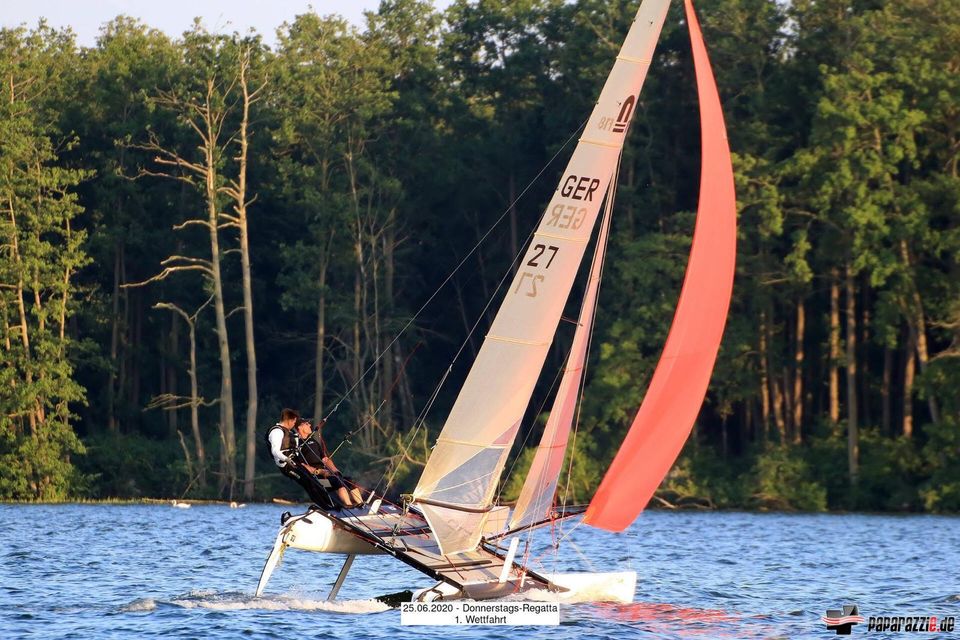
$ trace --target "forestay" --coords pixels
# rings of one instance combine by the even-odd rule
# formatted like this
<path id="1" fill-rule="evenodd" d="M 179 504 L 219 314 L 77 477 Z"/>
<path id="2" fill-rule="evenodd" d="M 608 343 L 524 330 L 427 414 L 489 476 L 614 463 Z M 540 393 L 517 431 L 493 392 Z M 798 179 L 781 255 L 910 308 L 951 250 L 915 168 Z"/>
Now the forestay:
<path id="1" fill-rule="evenodd" d="M 444 554 L 474 549 L 478 544 L 506 458 L 539 375 L 591 235 L 604 194 L 612 177 L 669 4 L 669 0 L 644 0 L 578 144 L 525 254 L 439 437 L 412 497 L 426 517 Z"/>

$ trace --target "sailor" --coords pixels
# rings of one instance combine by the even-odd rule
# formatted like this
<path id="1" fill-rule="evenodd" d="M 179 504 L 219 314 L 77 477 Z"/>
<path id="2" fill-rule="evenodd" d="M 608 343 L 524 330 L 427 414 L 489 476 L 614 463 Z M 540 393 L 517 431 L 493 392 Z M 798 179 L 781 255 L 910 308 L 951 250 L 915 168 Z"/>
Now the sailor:
<path id="1" fill-rule="evenodd" d="M 318 478 L 322 478 L 328 481 L 343 506 L 350 508 L 362 506 L 363 499 L 359 489 L 354 486 L 348 490 L 346 481 L 328 454 L 325 443 L 320 432 L 325 421 L 318 423 L 315 433 L 309 422 L 305 420 L 300 420 L 297 425 L 296 432 L 302 443 L 298 449 L 296 457 L 302 467 Z"/>
<path id="2" fill-rule="evenodd" d="M 283 474 L 300 484 L 306 491 L 313 502 L 320 506 L 328 509 L 335 507 L 331 498 L 309 470 L 305 468 L 297 458 L 296 452 L 300 443 L 299 438 L 294 428 L 301 420 L 297 411 L 285 407 L 281 412 L 280 421 L 267 431 L 267 438 L 272 456 Z"/>

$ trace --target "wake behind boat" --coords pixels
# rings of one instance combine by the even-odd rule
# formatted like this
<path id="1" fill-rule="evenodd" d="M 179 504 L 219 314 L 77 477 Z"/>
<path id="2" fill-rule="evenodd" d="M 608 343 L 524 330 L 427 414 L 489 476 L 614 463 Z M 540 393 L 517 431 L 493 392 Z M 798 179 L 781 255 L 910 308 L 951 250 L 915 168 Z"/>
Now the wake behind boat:
<path id="1" fill-rule="evenodd" d="M 669 5 L 669 0 L 644 0 L 552 198 L 524 252 L 522 260 L 442 430 L 415 490 L 397 505 L 370 491 L 363 507 L 335 510 L 316 507 L 299 516 L 285 516 L 256 591 L 260 596 L 287 548 L 347 556 L 328 597 L 335 599 L 357 554 L 387 554 L 437 581 L 436 585 L 408 594 L 413 600 L 486 599 L 529 594 L 563 596 L 580 589 L 598 601 L 632 602 L 636 578 L 634 572 L 551 575 L 534 572 L 526 561 L 532 529 L 581 515 L 583 524 L 613 531 L 625 530 L 643 509 L 681 450 L 703 401 L 724 328 L 731 294 L 736 252 L 736 212 L 732 166 L 718 94 L 692 3 L 684 0 L 692 46 L 700 107 L 702 151 L 700 201 L 687 271 L 666 345 L 637 416 L 588 508 L 556 506 L 555 497 L 570 435 L 577 415 L 614 204 L 620 155 Z M 571 351 L 538 448 L 514 509 L 496 502 L 496 490 L 602 208 L 603 213 Z M 525 537 L 525 551 L 517 553 Z"/>

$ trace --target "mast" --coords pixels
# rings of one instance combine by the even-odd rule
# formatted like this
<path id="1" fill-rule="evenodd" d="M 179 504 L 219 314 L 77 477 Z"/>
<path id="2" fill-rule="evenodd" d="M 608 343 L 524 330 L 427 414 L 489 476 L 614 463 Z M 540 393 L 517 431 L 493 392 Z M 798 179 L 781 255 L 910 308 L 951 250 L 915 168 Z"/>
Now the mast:
<path id="1" fill-rule="evenodd" d="M 425 515 L 444 555 L 476 548 L 502 471 L 542 367 L 594 226 L 604 194 L 608 189 L 669 5 L 669 0 L 645 0 L 639 10 L 582 135 L 546 210 L 442 430 L 412 498 Z"/>

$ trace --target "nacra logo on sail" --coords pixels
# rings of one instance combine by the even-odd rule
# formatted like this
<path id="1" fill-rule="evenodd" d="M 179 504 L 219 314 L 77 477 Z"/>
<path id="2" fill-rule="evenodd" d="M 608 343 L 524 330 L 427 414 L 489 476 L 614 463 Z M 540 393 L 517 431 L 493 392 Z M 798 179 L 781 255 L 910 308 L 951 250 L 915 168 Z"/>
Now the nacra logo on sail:
<path id="1" fill-rule="evenodd" d="M 636 98 L 632 95 L 626 97 L 621 104 L 620 110 L 616 118 L 610 117 L 601 117 L 597 124 L 597 128 L 604 131 L 611 131 L 615 133 L 624 133 L 631 117 L 636 103 Z"/>

